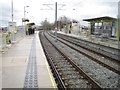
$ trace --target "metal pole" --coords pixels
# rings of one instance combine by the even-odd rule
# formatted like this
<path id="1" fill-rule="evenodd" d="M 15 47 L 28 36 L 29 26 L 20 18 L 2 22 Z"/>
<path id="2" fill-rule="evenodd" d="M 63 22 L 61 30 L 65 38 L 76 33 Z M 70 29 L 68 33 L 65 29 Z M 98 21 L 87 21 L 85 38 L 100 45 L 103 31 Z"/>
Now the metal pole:
<path id="1" fill-rule="evenodd" d="M 26 9 L 25 11 L 26 7 L 30 7 L 28 6 L 24 6 L 24 20 L 26 17 L 26 13 L 25 15 L 26 11 Z M 28 13 L 28 12 L 27 11 L 27 13 Z"/>
<path id="2" fill-rule="evenodd" d="M 120 0 L 118 3 L 118 40 L 120 44 Z"/>
<path id="3" fill-rule="evenodd" d="M 55 4 L 55 32 L 56 40 L 55 40 L 57 43 L 57 28 L 58 30 L 57 25 L 57 1 Z"/>
<path id="4" fill-rule="evenodd" d="M 25 18 L 25 5 L 24 7 L 24 20 Z"/>
<path id="5" fill-rule="evenodd" d="M 24 6 L 24 19 L 23 17 L 24 25 L 24 31 L 26 31 L 26 21 L 25 23 L 26 17 L 26 9 L 25 11 L 26 7 L 30 7 L 28 6 Z"/>
<path id="6" fill-rule="evenodd" d="M 57 1 L 55 4 L 55 21 L 56 27 L 58 30 L 57 19 Z"/>
<path id="7" fill-rule="evenodd" d="M 77 9 L 72 9 L 76 11 L 76 21 L 77 19 Z"/>
<path id="8" fill-rule="evenodd" d="M 77 19 L 77 8 L 76 10 L 76 21 Z"/>
<path id="9" fill-rule="evenodd" d="M 25 11 L 26 13 L 25 8 L 27 6 L 24 6 L 24 19 L 23 17 L 24 24 L 24 28 L 23 35 L 25 31 L 26 35 L 27 35 L 27 33 L 25 25 L 25 17 L 26 19 L 25 15 Z"/>
<path id="10" fill-rule="evenodd" d="M 13 0 L 11 1 L 12 9 L 11 7 L 12 11 L 11 9 L 12 13 L 12 23 L 13 21 Z"/>

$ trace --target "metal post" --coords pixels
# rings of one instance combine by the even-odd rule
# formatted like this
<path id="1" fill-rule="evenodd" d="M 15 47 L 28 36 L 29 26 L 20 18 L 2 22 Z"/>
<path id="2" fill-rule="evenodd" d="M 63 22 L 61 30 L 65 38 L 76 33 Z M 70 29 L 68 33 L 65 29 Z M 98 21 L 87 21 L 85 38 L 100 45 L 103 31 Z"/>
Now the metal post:
<path id="1" fill-rule="evenodd" d="M 24 7 L 24 19 L 23 17 L 24 24 L 24 28 L 22 36 L 24 33 L 25 32 L 27 36 L 27 31 L 25 29 L 25 20 L 24 22 L 25 18 L 25 5 Z"/>
<path id="2" fill-rule="evenodd" d="M 120 49 L 120 0 L 118 3 L 118 48 Z M 118 78 L 118 84 L 119 84 L 120 84 L 120 78 Z M 119 49 L 118 51 L 118 55 L 119 53 L 120 54 L 120 51 Z M 120 55 L 119 55 L 118 58 L 119 60 L 120 56 Z M 118 85 L 119 87 L 117 88 L 120 88 L 120 86 Z"/>
<path id="3" fill-rule="evenodd" d="M 24 7 L 24 20 L 25 18 L 25 5 Z"/>
<path id="4" fill-rule="evenodd" d="M 56 40 L 55 40 L 57 43 L 57 28 L 58 30 L 57 25 L 57 1 L 55 4 L 55 32 Z"/>
<path id="5" fill-rule="evenodd" d="M 76 11 L 76 21 L 77 19 L 77 9 L 72 9 Z"/>
<path id="6" fill-rule="evenodd" d="M 13 21 L 13 0 L 11 2 L 11 7 L 12 5 L 11 9 L 12 15 L 12 23 Z"/>
<path id="7" fill-rule="evenodd" d="M 24 6 L 24 16 L 23 20 L 24 20 L 26 20 L 26 13 L 25 15 L 26 11 L 25 8 L 30 6 Z M 28 33 L 26 31 L 26 25 L 25 21 L 24 22 L 24 32 Z"/>
<path id="8" fill-rule="evenodd" d="M 77 8 L 76 10 L 76 21 L 77 19 Z"/>
<path id="9" fill-rule="evenodd" d="M 118 3 L 118 40 L 120 44 L 120 0 Z"/>
<path id="10" fill-rule="evenodd" d="M 24 20 L 26 17 L 26 13 L 25 15 L 26 11 L 25 8 L 30 6 L 24 6 Z M 27 13 L 28 13 L 28 12 L 27 11 Z"/>
<path id="11" fill-rule="evenodd" d="M 57 2 L 55 2 L 55 25 L 55 29 L 59 29 L 58 28 L 57 15 L 57 9 L 58 7 L 56 6 L 62 5 L 61 8 L 66 5 L 64 4 L 57 4 Z M 45 5 L 50 8 L 51 9 L 50 10 L 54 10 L 52 7 L 49 6 L 54 4 L 42 4 Z M 49 9 L 40 9 L 43 10 L 49 10 Z M 63 9 L 58 9 L 61 10 Z M 56 33 L 56 30 L 55 31 Z"/>
<path id="12" fill-rule="evenodd" d="M 55 21 L 56 27 L 58 30 L 57 19 L 57 1 L 55 4 Z"/>

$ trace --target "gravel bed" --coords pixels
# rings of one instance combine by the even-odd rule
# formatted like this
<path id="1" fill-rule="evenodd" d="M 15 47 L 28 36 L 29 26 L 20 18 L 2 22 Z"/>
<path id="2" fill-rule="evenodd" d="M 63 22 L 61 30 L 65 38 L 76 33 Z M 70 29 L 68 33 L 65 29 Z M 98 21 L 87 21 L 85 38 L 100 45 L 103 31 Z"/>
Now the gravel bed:
<path id="1" fill-rule="evenodd" d="M 56 40 L 48 35 L 46 34 L 49 39 L 54 43 L 56 44 L 56 46 L 69 56 L 69 57 L 75 61 L 76 63 L 77 64 L 89 75 L 93 78 L 104 88 L 118 88 L 118 79 L 119 75 L 109 70 L 95 62 L 91 60 L 85 56 L 70 48 L 62 43 L 58 41 L 56 43 Z"/>
<path id="2" fill-rule="evenodd" d="M 102 62 L 112 67 L 117 70 L 119 70 L 119 66 L 120 66 L 118 63 L 105 58 L 98 55 L 94 53 L 92 53 L 89 51 L 80 47 L 70 43 L 62 40 L 63 39 L 59 39 L 66 43 L 72 46 L 75 46 L 73 47 L 82 51 L 80 52 L 83 52 L 87 54 L 89 54 L 89 56 L 92 56 Z"/>
<path id="3" fill-rule="evenodd" d="M 109 56 L 118 60 L 118 50 L 108 47 L 102 46 L 98 44 L 97 45 L 94 43 L 84 41 L 78 38 L 75 38 L 61 34 L 57 33 L 57 36 L 60 37 L 64 38 L 68 40 L 72 40 L 73 41 L 78 42 L 78 44 L 80 44 L 85 47 L 89 49 L 91 49 L 95 51 L 100 52 L 102 54 Z"/>
<path id="4" fill-rule="evenodd" d="M 105 58 L 98 55 L 94 53 L 92 53 L 89 51 L 80 47 L 65 41 L 59 38 L 59 39 L 68 44 L 72 46 L 74 46 L 74 48 L 81 50 L 81 52 L 88 54 L 90 55 L 88 56 L 95 56 L 93 57 L 104 63 L 112 67 L 117 70 L 119 70 L 119 66 L 120 66 L 118 63 Z M 63 48 L 63 47 L 62 46 L 62 48 Z"/>

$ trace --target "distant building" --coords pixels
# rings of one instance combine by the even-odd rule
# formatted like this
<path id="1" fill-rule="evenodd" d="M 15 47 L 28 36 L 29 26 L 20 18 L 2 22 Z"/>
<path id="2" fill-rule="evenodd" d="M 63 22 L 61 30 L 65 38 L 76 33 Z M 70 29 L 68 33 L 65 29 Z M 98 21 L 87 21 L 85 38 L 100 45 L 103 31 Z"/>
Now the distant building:
<path id="1" fill-rule="evenodd" d="M 91 35 L 94 35 L 105 36 L 109 38 L 113 38 L 118 40 L 118 20 L 115 18 L 110 17 L 106 16 L 105 17 L 101 17 L 88 19 L 84 19 L 83 21 L 86 21 L 90 22 L 90 30 L 89 30 Z"/>

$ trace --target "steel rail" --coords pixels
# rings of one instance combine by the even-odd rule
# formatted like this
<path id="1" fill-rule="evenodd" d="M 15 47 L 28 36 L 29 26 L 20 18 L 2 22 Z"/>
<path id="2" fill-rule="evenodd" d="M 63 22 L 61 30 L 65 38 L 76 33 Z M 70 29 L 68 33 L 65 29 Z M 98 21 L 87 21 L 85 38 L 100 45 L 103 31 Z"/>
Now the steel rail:
<path id="1" fill-rule="evenodd" d="M 108 58 L 113 61 L 114 59 L 115 62 L 120 63 L 120 61 L 117 59 L 119 59 L 119 55 L 115 56 L 118 58 L 115 58 L 108 55 L 104 55 L 103 53 L 99 52 L 96 51 L 88 48 L 84 46 L 84 48 L 82 45 L 74 43 L 77 45 L 78 45 L 83 48 L 98 54 L 106 58 Z M 87 42 L 87 43 L 91 44 L 91 43 L 95 45 L 100 45 L 101 46 L 109 48 L 106 46 L 102 45 L 88 41 L 85 41 L 81 39 L 75 38 L 77 37 L 68 36 L 61 34 L 57 33 L 57 35 L 62 35 L 66 37 L 68 37 L 79 40 L 83 42 Z M 117 50 L 118 54 L 119 54 L 120 50 L 112 47 L 108 47 L 116 50 Z M 74 42 L 67 40 L 68 41 L 72 43 Z M 108 52 L 106 53 L 113 54 L 109 52 Z M 105 52 L 107 51 L 103 50 L 101 50 Z M 60 37 L 61 38 L 60 36 L 57 37 Z M 62 40 L 63 38 L 62 36 Z M 116 55 L 115 53 L 114 55 Z M 78 42 L 77 41 L 77 43 L 78 43 Z M 100 51 L 100 48 L 99 49 Z"/>
<path id="2" fill-rule="evenodd" d="M 72 60 L 62 51 L 55 46 L 55 44 L 54 44 L 45 36 L 50 43 L 55 47 L 57 51 L 61 53 L 61 55 L 62 55 L 69 61 L 67 62 L 71 62 L 70 63 L 80 74 L 81 72 L 83 76 L 87 78 L 88 81 L 89 79 L 89 83 L 90 81 L 93 86 L 94 84 L 94 88 L 97 88 L 97 90 L 100 90 L 98 89 L 102 90 L 102 88 L 99 84 L 99 83 L 94 80 L 88 75 L 85 73 L 87 72 L 85 72 L 72 61 L 74 60 Z"/>
<path id="3" fill-rule="evenodd" d="M 51 68 L 56 80 L 58 84 L 58 88 L 64 90 L 66 90 L 66 87 L 63 82 L 62 79 L 59 74 L 54 65 L 52 61 L 52 57 L 51 59 L 47 51 L 44 46 L 42 41 L 41 34 L 43 32 L 39 33 L 40 41 L 42 45 L 43 49 L 43 51 L 44 51 L 48 62 Z"/>
<path id="4" fill-rule="evenodd" d="M 90 55 L 86 54 L 86 53 L 81 51 L 78 49 L 77 49 L 74 47 L 66 43 L 59 39 L 56 40 L 58 40 L 64 44 L 75 50 L 84 55 L 98 63 L 112 71 L 120 75 L 120 71 L 106 64 L 99 60 L 95 58 Z M 50 34 L 48 35 L 51 35 L 52 37 L 56 37 Z M 73 42 L 70 43 L 73 43 L 78 46 L 78 45 Z M 66 39 L 65 41 L 67 41 Z M 57 36 L 57 38 L 58 38 L 58 37 Z M 64 39 L 63 38 L 63 40 L 64 40 Z"/>

